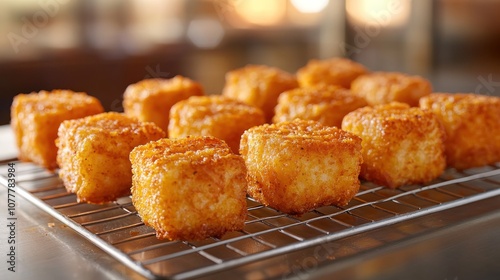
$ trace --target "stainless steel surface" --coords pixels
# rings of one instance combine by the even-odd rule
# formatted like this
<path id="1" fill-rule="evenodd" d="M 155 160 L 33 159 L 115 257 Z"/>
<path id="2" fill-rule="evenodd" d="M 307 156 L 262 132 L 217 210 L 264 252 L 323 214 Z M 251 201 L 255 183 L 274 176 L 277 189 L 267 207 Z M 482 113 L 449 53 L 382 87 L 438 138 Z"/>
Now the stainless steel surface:
<path id="1" fill-rule="evenodd" d="M 229 270 L 217 274 L 204 277 L 199 279 L 261 279 L 265 278 L 280 279 L 368 279 L 372 280 L 385 279 L 426 279 L 453 280 L 498 279 L 500 275 L 500 267 L 498 263 L 500 256 L 500 214 L 498 210 L 500 203 L 500 196 L 491 198 L 391 225 L 331 242 L 325 243 Z"/>
<path id="2" fill-rule="evenodd" d="M 436 213 L 446 212 L 457 207 L 483 201 L 500 194 L 500 169 L 498 165 L 460 172 L 449 170 L 438 180 L 427 186 L 409 186 L 394 191 L 365 182 L 360 192 L 346 208 L 340 208 L 331 206 L 319 208 L 300 217 L 285 215 L 248 199 L 248 218 L 244 231 L 233 232 L 220 239 L 213 238 L 198 242 L 178 242 L 158 241 L 154 236 L 154 231 L 142 224 L 128 198 L 123 198 L 114 203 L 95 205 L 77 203 L 74 195 L 66 192 L 57 176 L 31 164 L 16 163 L 17 191 L 39 207 L 79 233 L 127 266 L 149 278 L 162 277 L 185 278 L 203 276 L 209 277 L 214 272 L 222 273 L 234 271 L 264 262 L 273 263 L 273 259 L 292 256 L 297 253 L 314 249 L 307 254 L 298 271 L 310 276 L 322 270 L 311 271 L 307 265 L 319 265 L 339 253 L 347 256 L 354 250 L 336 246 L 349 238 L 397 225 Z M 371 238 L 357 243 L 359 248 L 349 255 L 358 256 L 374 246 L 363 248 L 364 244 L 393 244 L 398 238 L 384 242 L 383 238 Z M 266 276 L 297 276 L 297 266 L 292 263 L 284 266 L 275 264 L 272 268 L 280 273 Z M 7 172 L 4 165 L 0 170 L 3 185 Z M 419 232 L 411 232 L 408 236 L 416 236 Z M 260 276 L 256 274 L 248 274 L 250 278 Z"/>
<path id="3" fill-rule="evenodd" d="M 144 278 L 123 265 L 72 230 L 68 227 L 20 196 L 16 196 L 16 207 L 15 252 L 17 257 L 15 273 L 8 271 L 7 254 L 11 245 L 6 242 L 9 234 L 6 225 L 8 216 L 7 189 L 0 186 L 0 279 L 13 280 L 37 279 L 41 280 L 70 279 L 117 280 L 122 279 L 139 280 Z"/>

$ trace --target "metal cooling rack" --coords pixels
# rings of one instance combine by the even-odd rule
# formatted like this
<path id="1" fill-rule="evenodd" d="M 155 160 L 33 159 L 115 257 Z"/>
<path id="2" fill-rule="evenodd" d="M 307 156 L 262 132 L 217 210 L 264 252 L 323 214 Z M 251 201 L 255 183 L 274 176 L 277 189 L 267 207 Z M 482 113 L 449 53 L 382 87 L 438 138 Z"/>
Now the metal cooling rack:
<path id="1" fill-rule="evenodd" d="M 432 213 L 500 195 L 500 163 L 480 168 L 472 169 L 461 172 L 449 168 L 440 178 L 425 186 L 406 186 L 396 190 L 389 189 L 367 182 L 362 183 L 360 191 L 347 207 L 324 206 L 298 217 L 284 214 L 248 198 L 248 214 L 244 231 L 230 232 L 219 239 L 213 238 L 195 242 L 161 241 L 156 239 L 154 230 L 144 225 L 135 210 L 129 197 L 122 198 L 113 203 L 98 205 L 78 203 L 74 194 L 68 194 L 57 175 L 32 164 L 16 162 L 16 192 L 65 224 L 126 265 L 148 278 L 174 278 L 181 279 L 199 276 L 260 260 L 331 241 Z M 7 187 L 7 165 L 3 163 L 0 167 L 0 183 Z"/>

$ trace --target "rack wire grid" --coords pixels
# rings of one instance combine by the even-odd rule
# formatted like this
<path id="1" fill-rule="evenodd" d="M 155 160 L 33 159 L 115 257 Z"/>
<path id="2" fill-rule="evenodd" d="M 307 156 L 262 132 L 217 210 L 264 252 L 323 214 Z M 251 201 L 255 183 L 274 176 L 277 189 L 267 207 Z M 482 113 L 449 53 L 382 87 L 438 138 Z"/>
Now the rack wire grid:
<path id="1" fill-rule="evenodd" d="M 429 184 L 405 186 L 398 189 L 390 189 L 363 181 L 359 192 L 346 207 L 324 206 L 300 216 L 287 215 L 265 206 L 251 198 L 247 198 L 248 214 L 244 229 L 228 233 L 221 238 L 211 238 L 200 241 L 187 242 L 158 240 L 153 229 L 143 224 L 128 196 L 114 202 L 101 205 L 78 203 L 75 195 L 67 192 L 57 175 L 33 164 L 16 161 L 16 193 L 22 196 L 65 224 L 129 267 L 148 278 L 174 278 L 181 279 L 200 276 L 271 257 L 288 253 L 300 249 L 328 242 L 414 218 L 492 197 L 500 194 L 500 163 L 463 171 L 448 169 L 440 177 Z M 0 183 L 7 187 L 7 163 L 0 165 Z"/>

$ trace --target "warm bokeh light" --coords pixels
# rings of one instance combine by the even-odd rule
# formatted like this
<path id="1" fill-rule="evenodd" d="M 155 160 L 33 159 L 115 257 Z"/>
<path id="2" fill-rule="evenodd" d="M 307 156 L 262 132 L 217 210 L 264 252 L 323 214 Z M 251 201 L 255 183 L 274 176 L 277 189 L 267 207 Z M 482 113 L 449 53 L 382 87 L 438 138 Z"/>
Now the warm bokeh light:
<path id="1" fill-rule="evenodd" d="M 346 0 L 346 9 L 349 21 L 357 25 L 374 25 L 392 27 L 401 26 L 407 22 L 410 14 L 411 4 L 411 0 Z"/>
<path id="2" fill-rule="evenodd" d="M 215 19 L 211 18 L 202 18 L 198 19 L 193 19 L 189 24 L 187 31 L 187 36 L 194 45 L 200 48 L 208 49 L 213 48 L 219 45 L 223 38 L 225 33 L 224 29 L 219 21 Z"/>
<path id="3" fill-rule="evenodd" d="M 260 25 L 272 25 L 277 24 L 285 18 L 286 12 L 286 0 L 241 0 L 234 6 L 239 16 L 249 23 Z"/>
<path id="4" fill-rule="evenodd" d="M 171 0 L 167 1 L 161 0 L 134 0 L 130 9 L 131 22 L 128 30 L 132 30 L 132 34 L 140 40 L 149 42 L 153 44 L 158 43 L 169 43 L 177 41 L 184 35 L 183 19 L 182 21 L 183 14 L 182 10 L 183 6 L 182 0 Z"/>
<path id="5" fill-rule="evenodd" d="M 329 0 L 291 0 L 292 5 L 299 11 L 303 13 L 316 13 L 320 12 L 325 9 L 329 2 Z"/>
<path id="6" fill-rule="evenodd" d="M 51 48 L 60 49 L 67 49 L 76 48 L 80 42 L 77 31 L 78 27 L 75 22 L 71 21 L 67 21 L 59 20 L 60 21 L 55 21 L 49 26 L 41 30 L 42 34 L 39 38 L 40 43 L 47 47 Z"/>

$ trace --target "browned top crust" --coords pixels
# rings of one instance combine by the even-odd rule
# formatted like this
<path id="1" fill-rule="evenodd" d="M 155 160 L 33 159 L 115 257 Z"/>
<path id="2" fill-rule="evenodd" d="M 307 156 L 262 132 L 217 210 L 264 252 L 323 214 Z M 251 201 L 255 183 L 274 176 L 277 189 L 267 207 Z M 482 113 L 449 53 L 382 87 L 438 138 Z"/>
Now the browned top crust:
<path id="1" fill-rule="evenodd" d="M 225 96 L 239 100 L 262 109 L 266 116 L 266 120 L 270 121 L 274 113 L 274 108 L 276 105 L 279 94 L 287 90 L 298 87 L 297 81 L 294 75 L 277 68 L 263 65 L 247 65 L 247 66 L 237 69 L 228 72 L 225 77 L 226 81 L 222 94 Z"/>
<path id="2" fill-rule="evenodd" d="M 244 82 L 245 83 L 252 84 L 256 86 L 266 82 L 272 81 L 275 83 L 291 84 L 296 85 L 296 80 L 294 75 L 287 72 L 278 68 L 264 65 L 256 65 L 250 64 L 241 68 L 235 69 L 228 72 L 225 77 L 227 84 Z M 224 91 L 229 91 L 229 88 L 225 88 Z"/>
<path id="3" fill-rule="evenodd" d="M 253 134 L 258 135 L 264 139 L 267 139 L 273 137 L 278 137 L 287 141 L 297 141 L 300 143 L 322 142 L 326 144 L 333 144 L 336 142 L 344 142 L 353 143 L 360 146 L 361 140 L 358 136 L 335 127 L 330 127 L 322 125 L 315 121 L 294 119 L 296 120 L 272 124 L 267 124 L 254 127 L 246 131 L 245 134 L 249 135 Z"/>
<path id="4" fill-rule="evenodd" d="M 169 79 L 156 78 L 152 79 L 145 79 L 133 84 L 129 85 L 125 91 L 124 96 L 124 101 L 137 99 L 141 100 L 145 99 L 149 96 L 154 95 L 158 95 L 167 94 L 170 92 L 188 91 L 199 95 L 203 95 L 203 89 L 201 84 L 183 76 L 178 75 L 174 77 Z"/>
<path id="5" fill-rule="evenodd" d="M 489 96 L 466 93 L 435 93 L 420 99 L 420 106 L 430 110 L 436 114 L 443 124 L 446 131 L 447 137 L 445 144 L 446 148 L 447 162 L 449 166 L 459 169 L 463 169 L 490 164 L 500 161 L 500 97 Z"/>
<path id="6" fill-rule="evenodd" d="M 301 87 L 308 87 L 322 85 L 337 85 L 346 88 L 350 88 L 352 81 L 359 76 L 369 72 L 367 68 L 360 64 L 349 59 L 343 58 L 332 58 L 325 60 L 318 60 L 314 59 L 309 61 L 306 66 L 300 68 L 297 72 L 297 78 Z"/>
<path id="7" fill-rule="evenodd" d="M 151 167 L 150 164 L 154 165 L 170 163 L 189 162 L 193 163 L 206 161 L 209 156 L 217 157 L 222 157 L 233 154 L 226 143 L 217 138 L 209 136 L 188 137 L 184 138 L 170 139 L 165 138 L 136 147 L 131 153 L 130 157 L 132 162 L 140 155 L 149 162 L 146 166 Z"/>
<path id="8" fill-rule="evenodd" d="M 212 95 L 210 96 L 194 96 L 175 104 L 171 111 L 174 111 L 176 107 L 178 110 L 184 106 L 194 107 L 197 110 L 186 110 L 191 116 L 185 119 L 193 119 L 198 120 L 207 117 L 218 117 L 222 118 L 231 117 L 235 118 L 240 117 L 244 117 L 255 118 L 253 117 L 263 118 L 263 112 L 258 108 L 228 97 L 217 95 Z"/>
<path id="9" fill-rule="evenodd" d="M 365 104 L 367 103 L 361 98 L 350 93 L 348 89 L 332 87 L 326 87 L 324 88 L 298 88 L 290 90 L 285 92 L 279 96 L 284 99 L 286 98 L 281 96 L 286 96 L 292 100 L 296 100 L 304 104 L 316 104 L 326 102 L 333 104 L 343 105 L 357 102 Z"/>
<path id="10" fill-rule="evenodd" d="M 464 107 L 481 106 L 499 106 L 500 102 L 500 97 L 483 95 L 471 93 L 433 93 L 425 97 L 421 98 L 420 103 L 422 107 L 430 108 L 445 109 L 450 109 L 452 105 L 460 110 L 457 111 L 466 111 Z"/>
<path id="11" fill-rule="evenodd" d="M 427 80 L 419 76 L 413 76 L 397 72 L 375 72 L 369 74 L 363 75 L 354 80 L 351 87 L 353 93 L 365 98 L 369 105 L 378 105 L 393 102 L 403 102 L 413 106 L 418 106 L 418 102 L 421 97 L 431 94 L 432 88 L 431 83 Z"/>
<path id="12" fill-rule="evenodd" d="M 298 88 L 283 92 L 278 99 L 278 104 L 275 108 L 275 115 L 272 121 L 276 123 L 283 121 L 292 120 L 296 118 L 317 121 L 324 125 L 340 127 L 342 119 L 346 114 L 358 108 L 366 106 L 367 102 L 361 97 L 352 94 L 350 90 L 334 86 L 322 86 L 318 87 Z"/>
<path id="13" fill-rule="evenodd" d="M 88 95 L 84 92 L 75 92 L 70 90 L 56 89 L 57 90 L 47 91 L 43 90 L 39 92 L 33 92 L 29 94 L 20 94 L 15 97 L 13 101 L 12 108 L 17 108 L 21 103 L 23 107 L 16 110 L 12 110 L 12 116 L 16 115 L 18 118 L 26 117 L 17 115 L 22 111 L 27 112 L 35 112 L 42 115 L 48 115 L 62 111 L 72 110 L 74 108 L 85 107 L 89 105 L 98 106 L 101 110 L 103 110 L 99 100 L 94 97 Z"/>

